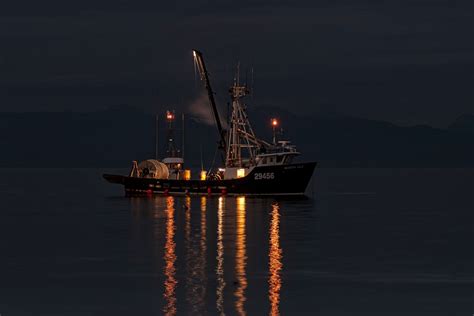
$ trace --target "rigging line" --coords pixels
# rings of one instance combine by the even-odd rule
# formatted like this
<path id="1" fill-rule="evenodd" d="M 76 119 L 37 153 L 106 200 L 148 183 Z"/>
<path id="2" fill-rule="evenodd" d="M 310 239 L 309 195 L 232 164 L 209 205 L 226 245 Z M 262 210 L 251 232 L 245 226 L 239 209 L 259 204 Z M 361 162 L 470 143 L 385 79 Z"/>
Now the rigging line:
<path id="1" fill-rule="evenodd" d="M 210 167 L 207 172 L 207 177 L 210 173 L 210 172 L 214 166 L 217 154 L 220 151 L 219 148 L 216 148 L 213 159 L 212 163 Z"/>
<path id="2" fill-rule="evenodd" d="M 203 163 L 202 146 L 202 142 L 200 145 L 200 151 L 201 167 L 201 171 L 202 171 L 204 170 Z"/>
<path id="3" fill-rule="evenodd" d="M 249 154 L 251 159 L 253 158 L 253 153 L 251 149 L 250 148 L 250 142 L 249 137 L 245 134 L 248 134 L 246 130 L 246 125 L 248 124 L 243 124 L 243 126 L 244 138 L 247 143 L 247 144 L 249 147 L 247 148 L 248 154 Z M 241 108 L 240 112 L 241 112 L 240 114 L 245 122 L 248 122 L 247 118 L 245 115 L 244 111 Z M 251 128 L 249 125 L 249 129 L 251 130 Z"/>

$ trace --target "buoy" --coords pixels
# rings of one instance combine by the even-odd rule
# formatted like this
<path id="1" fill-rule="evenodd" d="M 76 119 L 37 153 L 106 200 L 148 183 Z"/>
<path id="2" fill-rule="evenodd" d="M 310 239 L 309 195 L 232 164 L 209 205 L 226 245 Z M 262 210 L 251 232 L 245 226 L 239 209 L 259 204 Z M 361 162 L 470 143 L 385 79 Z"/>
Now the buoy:
<path id="1" fill-rule="evenodd" d="M 222 195 L 226 195 L 227 192 L 226 189 L 222 189 L 221 192 Z"/>
<path id="2" fill-rule="evenodd" d="M 210 187 L 207 188 L 207 193 L 210 194 L 212 193 L 212 191 Z"/>
<path id="3" fill-rule="evenodd" d="M 170 190 L 166 189 L 165 188 L 164 195 L 168 195 L 169 191 Z"/>

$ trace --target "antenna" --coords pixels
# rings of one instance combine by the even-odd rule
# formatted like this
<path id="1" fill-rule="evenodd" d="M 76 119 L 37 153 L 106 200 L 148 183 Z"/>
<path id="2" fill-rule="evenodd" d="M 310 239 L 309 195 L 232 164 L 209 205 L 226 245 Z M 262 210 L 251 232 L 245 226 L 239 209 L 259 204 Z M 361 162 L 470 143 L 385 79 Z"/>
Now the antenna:
<path id="1" fill-rule="evenodd" d="M 253 100 L 254 90 L 254 69 L 252 66 L 251 71 L 251 80 L 250 95 Z"/>
<path id="2" fill-rule="evenodd" d="M 185 116 L 183 112 L 182 114 L 182 135 L 181 152 L 183 161 L 184 161 L 185 145 Z"/>
<path id="3" fill-rule="evenodd" d="M 246 68 L 245 75 L 245 87 L 248 88 L 248 68 Z"/>
<path id="4" fill-rule="evenodd" d="M 155 159 L 158 160 L 158 156 L 159 154 L 158 152 L 159 148 L 158 150 L 159 132 L 158 126 L 159 118 L 159 114 L 155 114 Z"/>
<path id="5" fill-rule="evenodd" d="M 240 86 L 240 61 L 238 61 L 237 68 L 237 85 Z"/>

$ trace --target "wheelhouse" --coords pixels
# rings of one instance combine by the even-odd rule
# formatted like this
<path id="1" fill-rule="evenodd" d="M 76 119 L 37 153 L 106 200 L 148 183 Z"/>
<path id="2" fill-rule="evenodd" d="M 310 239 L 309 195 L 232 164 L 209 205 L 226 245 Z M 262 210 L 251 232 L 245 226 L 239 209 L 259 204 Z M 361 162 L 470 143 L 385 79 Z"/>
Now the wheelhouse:
<path id="1" fill-rule="evenodd" d="M 290 141 L 278 141 L 279 146 L 272 147 L 264 152 L 257 154 L 256 159 L 256 165 L 259 166 L 277 165 L 290 164 L 296 156 L 301 154 L 296 150 L 295 146 L 290 145 Z"/>

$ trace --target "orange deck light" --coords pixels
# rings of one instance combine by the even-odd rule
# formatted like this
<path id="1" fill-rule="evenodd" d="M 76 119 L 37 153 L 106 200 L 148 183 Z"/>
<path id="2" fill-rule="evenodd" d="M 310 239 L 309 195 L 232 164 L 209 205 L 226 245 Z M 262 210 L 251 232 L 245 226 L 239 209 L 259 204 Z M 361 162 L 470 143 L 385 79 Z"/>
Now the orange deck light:
<path id="1" fill-rule="evenodd" d="M 185 169 L 184 172 L 184 180 L 190 180 L 191 178 L 191 170 L 187 169 Z"/>

